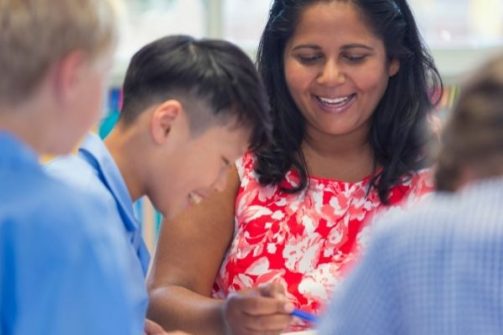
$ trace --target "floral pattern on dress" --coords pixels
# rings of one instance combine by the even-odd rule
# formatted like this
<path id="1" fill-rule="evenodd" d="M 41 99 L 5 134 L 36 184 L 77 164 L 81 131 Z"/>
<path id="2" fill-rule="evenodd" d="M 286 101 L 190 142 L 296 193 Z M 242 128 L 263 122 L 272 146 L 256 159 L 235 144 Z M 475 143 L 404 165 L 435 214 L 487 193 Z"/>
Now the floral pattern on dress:
<path id="1" fill-rule="evenodd" d="M 235 224 L 234 239 L 219 270 L 213 289 L 213 297 L 223 298 L 232 292 L 274 281 L 279 281 L 287 287 L 287 296 L 297 308 L 318 314 L 327 302 L 348 267 L 356 258 L 365 242 L 359 235 L 376 214 L 394 208 L 408 207 L 433 190 L 431 172 L 427 169 L 419 171 L 391 189 L 389 206 L 384 206 L 375 191 L 367 192 L 370 176 L 359 182 L 344 182 L 321 178 L 310 177 L 308 187 L 299 193 L 289 194 L 280 191 L 278 186 L 261 186 L 253 168 L 255 160 L 253 154 L 247 153 L 236 163 L 241 182 L 235 205 Z M 286 174 L 284 182 L 288 185 L 295 185 L 300 180 L 294 170 Z"/>

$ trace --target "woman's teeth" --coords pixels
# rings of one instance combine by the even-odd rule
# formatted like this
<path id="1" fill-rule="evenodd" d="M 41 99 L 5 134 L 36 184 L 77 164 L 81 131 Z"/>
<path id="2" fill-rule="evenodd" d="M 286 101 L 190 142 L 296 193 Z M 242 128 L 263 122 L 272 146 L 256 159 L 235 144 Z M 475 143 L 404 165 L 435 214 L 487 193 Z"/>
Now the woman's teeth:
<path id="1" fill-rule="evenodd" d="M 335 98 L 326 98 L 317 96 L 317 98 L 321 103 L 329 105 L 339 106 L 343 105 L 349 101 L 350 101 L 354 94 L 343 97 Z"/>

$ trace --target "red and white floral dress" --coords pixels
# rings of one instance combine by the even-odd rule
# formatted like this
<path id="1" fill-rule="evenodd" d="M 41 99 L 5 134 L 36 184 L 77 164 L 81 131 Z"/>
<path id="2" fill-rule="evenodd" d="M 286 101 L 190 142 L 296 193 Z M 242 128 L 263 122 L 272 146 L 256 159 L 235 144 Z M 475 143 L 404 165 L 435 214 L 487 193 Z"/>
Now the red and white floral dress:
<path id="1" fill-rule="evenodd" d="M 375 191 L 367 192 L 370 177 L 358 182 L 345 182 L 322 178 L 310 177 L 308 188 L 296 194 L 287 194 L 279 190 L 277 186 L 261 186 L 253 169 L 254 156 L 248 153 L 237 162 L 241 183 L 235 205 L 235 224 L 234 239 L 217 275 L 213 290 L 213 297 L 223 298 L 232 292 L 274 281 L 281 281 L 287 288 L 287 294 L 296 307 L 315 313 L 319 312 L 327 302 L 342 276 L 343 269 L 354 260 L 365 239 L 366 232 L 365 225 L 376 213 L 384 208 Z M 390 206 L 408 206 L 432 190 L 431 170 L 423 170 L 391 189 L 390 196 Z M 298 176 L 293 170 L 286 174 L 285 182 L 291 185 L 298 184 Z"/>

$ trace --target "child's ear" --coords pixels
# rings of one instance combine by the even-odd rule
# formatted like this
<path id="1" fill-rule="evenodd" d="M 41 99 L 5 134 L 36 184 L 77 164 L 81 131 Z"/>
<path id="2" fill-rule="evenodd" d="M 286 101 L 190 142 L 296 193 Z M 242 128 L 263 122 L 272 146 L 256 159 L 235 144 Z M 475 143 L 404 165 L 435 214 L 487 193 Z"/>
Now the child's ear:
<path id="1" fill-rule="evenodd" d="M 84 53 L 80 51 L 72 51 L 59 60 L 52 68 L 49 75 L 51 76 L 55 96 L 58 101 L 65 103 L 74 99 L 77 94 L 79 94 L 78 87 L 82 78 L 84 67 L 87 63 L 87 59 Z"/>
<path id="2" fill-rule="evenodd" d="M 156 106 L 153 112 L 150 125 L 151 127 L 151 132 L 154 142 L 158 144 L 163 144 L 168 138 L 177 120 L 179 119 L 182 112 L 182 106 L 179 101 L 175 100 L 168 100 Z"/>

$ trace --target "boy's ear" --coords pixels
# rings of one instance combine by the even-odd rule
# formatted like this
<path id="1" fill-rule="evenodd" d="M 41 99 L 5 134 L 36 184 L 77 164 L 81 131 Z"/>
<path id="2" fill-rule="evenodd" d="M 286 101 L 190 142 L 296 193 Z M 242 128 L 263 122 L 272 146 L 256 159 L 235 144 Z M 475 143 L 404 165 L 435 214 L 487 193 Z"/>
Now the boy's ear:
<path id="1" fill-rule="evenodd" d="M 150 124 L 151 132 L 153 139 L 156 144 L 161 144 L 165 143 L 173 128 L 177 120 L 179 119 L 182 112 L 182 106 L 180 102 L 176 100 L 168 100 L 155 107 L 152 115 Z"/>
<path id="2" fill-rule="evenodd" d="M 84 66 L 86 65 L 87 59 L 82 51 L 72 51 L 66 55 L 57 62 L 55 64 L 51 70 L 50 75 L 51 75 L 56 99 L 61 102 L 65 103 L 69 100 L 71 100 L 79 93 L 76 89 L 80 82 Z"/>

